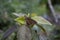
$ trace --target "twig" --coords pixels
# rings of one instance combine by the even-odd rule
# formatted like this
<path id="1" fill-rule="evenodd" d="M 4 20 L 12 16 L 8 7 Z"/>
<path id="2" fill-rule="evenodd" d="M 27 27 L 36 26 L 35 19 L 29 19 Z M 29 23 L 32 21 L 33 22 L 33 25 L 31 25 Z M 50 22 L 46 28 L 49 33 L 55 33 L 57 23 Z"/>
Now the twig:
<path id="1" fill-rule="evenodd" d="M 58 22 L 58 19 L 56 17 L 56 13 L 51 3 L 51 0 L 48 0 L 48 4 L 51 11 L 54 18 L 55 22 Z"/>

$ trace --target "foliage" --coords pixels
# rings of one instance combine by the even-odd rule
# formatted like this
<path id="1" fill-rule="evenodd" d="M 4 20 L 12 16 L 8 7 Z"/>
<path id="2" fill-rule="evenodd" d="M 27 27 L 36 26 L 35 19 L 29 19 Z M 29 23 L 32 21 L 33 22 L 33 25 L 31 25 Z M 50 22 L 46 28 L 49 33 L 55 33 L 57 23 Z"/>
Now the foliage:
<path id="1" fill-rule="evenodd" d="M 52 26 L 53 24 L 50 23 L 50 22 L 47 21 L 47 20 L 42 17 L 40 15 L 42 15 L 48 12 L 46 9 L 47 0 L 0 0 L 0 28 L 2 31 L 5 31 L 2 34 L 4 33 L 6 30 L 11 27 L 11 25 L 13 25 L 15 23 L 15 21 L 19 24 L 21 24 L 21 25 L 26 24 L 26 21 L 24 15 L 26 15 L 27 17 L 31 16 L 31 19 L 35 20 L 37 22 L 37 24 L 39 24 L 41 29 L 41 25 L 43 29 L 45 29 L 48 32 L 52 31 L 56 27 Z M 58 14 L 60 10 L 60 6 L 57 4 L 55 6 L 53 5 L 55 9 L 55 11 L 57 11 L 58 13 L 57 13 L 57 17 L 59 14 Z M 33 26 L 32 29 L 37 30 L 38 31 L 39 30 L 39 27 L 36 25 Z M 13 13 L 15 13 L 18 14 L 19 17 L 16 17 Z M 19 13 L 21 13 L 24 14 L 23 16 L 20 14 Z M 55 3 L 53 2 L 53 4 Z M 47 17 L 49 19 L 49 17 Z M 51 21 L 52 19 L 50 19 Z M 59 3 L 59 2 L 56 2 Z M 58 1 L 60 1 L 58 0 Z M 35 34 L 35 35 L 37 35 Z M 53 0 L 54 1 L 54 0 Z M 60 17 L 60 16 L 59 16 Z M 16 18 L 16 19 L 15 18 Z M 15 20 L 14 20 L 15 19 Z M 60 20 L 60 19 L 59 19 Z M 1 34 L 0 35 L 1 35 Z M 15 36 L 15 35 L 14 35 Z"/>
<path id="2" fill-rule="evenodd" d="M 31 17 L 34 20 L 37 22 L 37 24 L 41 25 L 41 26 L 44 26 L 44 27 L 46 31 L 48 30 L 49 31 L 51 30 L 51 27 L 52 27 L 52 30 L 54 27 L 52 27 L 52 24 L 46 20 L 43 17 L 39 16 L 36 15 L 36 14 L 32 14 L 30 15 Z M 15 19 L 16 22 L 20 24 L 26 24 L 26 21 L 25 21 L 25 15 L 24 16 L 22 16 Z M 46 27 L 49 28 L 46 30 Z M 33 16 L 32 15 L 33 15 Z M 34 15 L 35 15 L 35 16 Z M 46 26 L 46 27 L 45 27 Z M 50 30 L 49 30 L 50 29 Z"/>

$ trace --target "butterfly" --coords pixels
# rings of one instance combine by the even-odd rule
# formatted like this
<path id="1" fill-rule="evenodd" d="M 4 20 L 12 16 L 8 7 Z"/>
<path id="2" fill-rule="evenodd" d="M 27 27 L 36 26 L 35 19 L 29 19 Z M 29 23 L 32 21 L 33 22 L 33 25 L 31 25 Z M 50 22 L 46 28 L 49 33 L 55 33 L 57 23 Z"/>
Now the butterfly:
<path id="1" fill-rule="evenodd" d="M 29 17 L 25 16 L 26 23 L 28 26 L 33 25 L 31 26 L 35 25 L 39 26 L 45 33 L 46 31 L 41 25 L 37 24 L 37 22 Z"/>
<path id="2" fill-rule="evenodd" d="M 37 24 L 37 22 L 29 17 L 25 16 L 26 24 L 28 25 L 32 25 Z"/>

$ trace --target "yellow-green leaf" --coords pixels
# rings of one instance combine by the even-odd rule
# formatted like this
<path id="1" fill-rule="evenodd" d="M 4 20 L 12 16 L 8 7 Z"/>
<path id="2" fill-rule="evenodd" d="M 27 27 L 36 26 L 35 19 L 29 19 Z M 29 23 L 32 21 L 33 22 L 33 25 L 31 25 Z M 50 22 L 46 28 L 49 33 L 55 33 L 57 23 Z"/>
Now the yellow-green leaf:
<path id="1" fill-rule="evenodd" d="M 39 24 L 41 24 L 52 25 L 52 24 L 42 17 L 40 16 L 35 16 L 31 18 L 34 20 Z"/>
<path id="2" fill-rule="evenodd" d="M 15 19 L 16 22 L 20 24 L 25 24 L 25 20 L 24 16 L 20 17 L 19 17 Z"/>
<path id="3" fill-rule="evenodd" d="M 54 29 L 55 28 L 51 26 L 53 25 L 48 21 L 42 17 L 40 16 L 35 16 L 31 18 L 36 21 L 38 25 L 41 25 L 39 27 L 44 31 L 50 31 Z"/>

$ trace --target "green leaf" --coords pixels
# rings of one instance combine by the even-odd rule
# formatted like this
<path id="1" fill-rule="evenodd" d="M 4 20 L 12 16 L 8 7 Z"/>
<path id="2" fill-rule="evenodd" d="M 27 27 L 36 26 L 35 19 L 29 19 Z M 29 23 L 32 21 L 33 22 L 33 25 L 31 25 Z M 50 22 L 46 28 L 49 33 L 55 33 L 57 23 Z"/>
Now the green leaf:
<path id="1" fill-rule="evenodd" d="M 40 25 L 47 31 L 45 32 L 49 32 L 51 31 L 56 27 L 53 25 L 49 25 L 44 24 Z"/>
<path id="2" fill-rule="evenodd" d="M 49 32 L 53 30 L 54 29 L 54 25 L 53 27 L 52 24 L 48 21 L 42 17 L 40 16 L 35 16 L 31 18 L 36 21 L 38 26 L 39 26 L 40 29 L 42 29 L 42 31 Z"/>
<path id="3" fill-rule="evenodd" d="M 37 22 L 37 23 L 41 25 L 41 24 L 52 25 L 52 24 L 42 17 L 40 16 L 35 16 L 31 18 Z"/>
<path id="4" fill-rule="evenodd" d="M 44 27 L 40 25 L 36 24 L 35 24 L 32 29 L 38 32 L 42 31 L 46 33 L 46 31 Z"/>
<path id="5" fill-rule="evenodd" d="M 20 17 L 19 17 L 15 19 L 16 22 L 20 24 L 25 24 L 25 20 L 24 16 Z"/>

